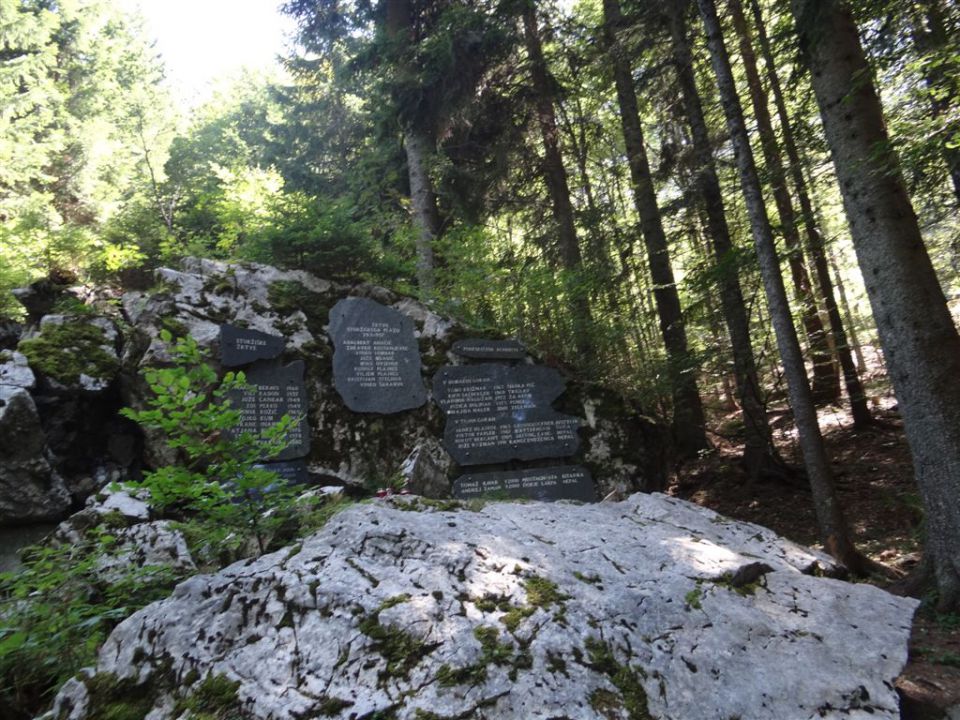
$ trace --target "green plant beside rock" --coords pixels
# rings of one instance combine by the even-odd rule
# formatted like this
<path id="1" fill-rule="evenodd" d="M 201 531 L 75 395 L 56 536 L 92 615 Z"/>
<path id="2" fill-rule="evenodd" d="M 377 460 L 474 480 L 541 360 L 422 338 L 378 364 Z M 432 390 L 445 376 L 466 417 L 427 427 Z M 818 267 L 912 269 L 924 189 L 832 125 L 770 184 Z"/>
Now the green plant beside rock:
<path id="1" fill-rule="evenodd" d="M 169 448 L 178 454 L 178 462 L 155 469 L 132 487 L 136 490 L 145 489 L 155 510 L 200 525 L 209 544 L 221 548 L 254 539 L 260 553 L 264 552 L 274 534 L 293 518 L 297 491 L 259 463 L 283 451 L 295 420 L 287 415 L 261 434 L 235 431 L 241 419 L 241 412 L 232 406 L 230 396 L 247 388 L 243 373 L 228 372 L 221 380 L 208 363 L 207 355 L 190 336 L 174 341 L 170 332 L 163 330 L 160 338 L 173 345 L 174 367 L 147 369 L 143 376 L 153 393 L 144 410 L 124 409 L 122 413 L 148 430 L 164 434 Z"/>

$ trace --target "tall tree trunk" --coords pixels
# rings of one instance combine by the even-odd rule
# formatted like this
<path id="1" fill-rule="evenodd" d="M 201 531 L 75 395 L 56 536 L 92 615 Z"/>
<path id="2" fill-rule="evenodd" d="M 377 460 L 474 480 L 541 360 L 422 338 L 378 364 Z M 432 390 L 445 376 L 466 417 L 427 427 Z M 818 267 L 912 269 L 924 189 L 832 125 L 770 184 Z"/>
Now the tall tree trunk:
<path id="1" fill-rule="evenodd" d="M 857 364 L 858 373 L 862 376 L 866 374 L 867 368 L 862 350 L 862 346 L 858 338 L 856 328 L 856 323 L 848 300 L 842 275 L 834 259 L 831 254 L 829 261 L 833 274 L 836 279 L 835 284 L 838 291 L 846 325 L 849 330 L 850 340 Z"/>
<path id="2" fill-rule="evenodd" d="M 414 224 L 416 230 L 415 241 L 417 282 L 421 297 L 427 301 L 434 295 L 435 283 L 433 247 L 440 233 L 440 223 L 436 197 L 429 173 L 429 160 L 436 150 L 432 131 L 408 118 L 399 118 L 404 135 L 404 148 L 406 154 Z M 387 34 L 398 47 L 401 59 L 406 55 L 402 48 L 412 42 L 412 17 L 410 0 L 386 0 L 386 22 Z"/>
<path id="3" fill-rule="evenodd" d="M 707 227 L 719 271 L 718 276 L 721 306 L 731 342 L 738 395 L 742 409 L 745 433 L 744 465 L 751 480 L 766 472 L 782 473 L 783 464 L 774 446 L 760 387 L 752 346 L 749 321 L 738 276 L 734 252 L 702 103 L 698 92 L 684 13 L 686 4 L 671 3 L 669 17 L 674 61 L 685 113 L 691 132 L 696 176 L 694 193 L 701 197 L 707 218 Z"/>
<path id="4" fill-rule="evenodd" d="M 944 13 L 940 0 L 923 0 L 919 3 L 921 10 L 910 2 L 914 42 L 920 54 L 938 53 L 942 57 L 950 52 L 948 31 L 943 17 Z M 931 116 L 938 120 L 957 108 L 958 91 L 956 78 L 942 62 L 926 62 L 924 66 L 924 79 L 930 91 Z M 943 139 L 943 155 L 953 186 L 956 201 L 960 206 L 960 148 L 951 145 L 960 131 L 960 124 L 954 119 L 940 133 Z"/>
<path id="5" fill-rule="evenodd" d="M 813 397 L 818 404 L 837 402 L 840 397 L 840 386 L 825 330 L 817 309 L 816 299 L 808 271 L 804 261 L 795 211 L 787 184 L 782 158 L 769 111 L 767 94 L 762 84 L 750 35 L 740 0 L 731 0 L 728 5 L 737 37 L 760 142 L 761 149 L 788 254 L 787 258 L 803 325 L 813 366 Z"/>
<path id="6" fill-rule="evenodd" d="M 670 262 L 669 250 L 650 170 L 631 72 L 624 50 L 616 36 L 623 21 L 619 0 L 603 0 L 604 32 L 608 53 L 612 62 L 622 128 L 631 175 L 634 203 L 640 219 L 654 291 L 660 330 L 667 353 L 673 404 L 673 436 L 679 452 L 683 457 L 695 457 L 698 452 L 709 447 L 705 431 L 705 419 L 697 382 L 697 366 L 691 359 L 678 291 Z"/>
<path id="7" fill-rule="evenodd" d="M 918 220 L 907 192 L 898 158 L 886 130 L 884 116 L 850 9 L 840 0 L 790 0 L 835 167 L 852 236 L 912 454 L 916 477 L 926 510 L 926 559 L 935 574 L 942 608 L 960 608 L 960 339 L 921 235 Z"/>
<path id="8" fill-rule="evenodd" d="M 816 409 L 807 379 L 800 346 L 792 319 L 769 220 L 741 106 L 715 6 L 714 0 L 697 0 L 706 33 L 708 48 L 717 82 L 720 98 L 733 146 L 770 313 L 787 382 L 790 401 L 805 465 L 809 478 L 822 539 L 827 550 L 853 572 L 862 573 L 868 569 L 869 561 L 857 551 L 853 543 L 837 496 L 829 463 L 818 424 Z"/>
<path id="9" fill-rule="evenodd" d="M 760 46 L 764 57 L 768 80 L 772 91 L 791 174 L 800 208 L 807 241 L 807 248 L 813 263 L 818 286 L 827 312 L 833 338 L 833 343 L 839 359 L 850 403 L 855 428 L 861 429 L 872 424 L 872 419 L 847 339 L 842 319 L 835 298 L 822 237 L 818 229 L 813 206 L 803 172 L 800 155 L 795 140 L 782 88 L 776 70 L 775 60 L 765 27 L 759 1 L 751 0 L 752 8 Z M 740 0 L 733 0 L 730 5 L 742 48 L 752 46 L 748 27 L 742 12 Z M 750 48 L 751 60 L 747 61 L 747 52 L 743 53 L 745 65 L 753 65 L 754 82 L 760 83 Z M 747 72 L 749 80 L 751 73 L 748 67 Z M 761 89 L 760 95 L 765 96 Z"/>
<path id="10" fill-rule="evenodd" d="M 553 99 L 554 92 L 542 48 L 534 3 L 528 0 L 523 11 L 524 35 L 536 105 L 537 118 L 544 148 L 542 171 L 551 198 L 553 218 L 556 223 L 558 255 L 565 278 L 565 284 L 573 321 L 573 331 L 580 362 L 588 364 L 593 362 L 594 348 L 592 341 L 592 316 L 583 270 L 582 256 L 576 230 L 567 176 L 563 161 Z"/>
<path id="11" fill-rule="evenodd" d="M 415 241 L 417 280 L 421 297 L 429 301 L 433 296 L 435 283 L 434 272 L 433 246 L 440 233 L 439 212 L 428 169 L 429 157 L 435 152 L 435 144 L 430 134 L 409 125 L 406 130 L 405 145 L 412 205 L 416 230 Z"/>

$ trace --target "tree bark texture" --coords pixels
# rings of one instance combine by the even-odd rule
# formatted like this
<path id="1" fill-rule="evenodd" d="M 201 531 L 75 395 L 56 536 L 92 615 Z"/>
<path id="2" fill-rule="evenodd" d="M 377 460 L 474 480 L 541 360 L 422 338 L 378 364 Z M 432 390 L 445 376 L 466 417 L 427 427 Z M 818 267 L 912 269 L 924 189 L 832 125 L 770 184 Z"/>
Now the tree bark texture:
<path id="1" fill-rule="evenodd" d="M 759 474 L 784 466 L 773 445 L 762 392 L 759 385 L 751 338 L 749 321 L 738 276 L 734 251 L 702 103 L 697 88 L 683 7 L 679 4 L 672 4 L 669 15 L 673 58 L 685 114 L 691 132 L 695 170 L 695 189 L 702 201 L 707 220 L 707 227 L 718 269 L 721 306 L 731 343 L 738 396 L 742 409 L 745 432 L 744 464 L 750 478 L 755 479 Z"/>
<path id="2" fill-rule="evenodd" d="M 709 447 L 705 431 L 705 418 L 697 382 L 697 367 L 690 354 L 680 300 L 670 260 L 669 249 L 648 161 L 631 70 L 624 49 L 616 37 L 623 21 L 619 0 L 604 0 L 604 36 L 612 66 L 620 113 L 621 124 L 631 175 L 634 204 L 640 219 L 661 333 L 667 354 L 672 394 L 674 441 L 682 457 L 695 457 L 698 452 Z"/>
<path id="3" fill-rule="evenodd" d="M 812 201 L 807 187 L 800 155 L 795 139 L 781 84 L 776 70 L 775 59 L 764 24 L 759 0 L 751 0 L 757 35 L 765 63 L 767 78 L 773 95 L 794 188 L 800 207 L 800 215 L 805 230 L 808 253 L 813 262 L 816 281 L 827 312 L 834 344 L 843 374 L 855 427 L 861 429 L 872 424 L 872 416 L 867 406 L 865 394 L 853 358 L 835 296 L 822 236 L 818 227 Z M 741 9 L 740 0 L 733 0 L 731 7 L 742 44 L 751 45 L 749 30 Z"/>
<path id="4" fill-rule="evenodd" d="M 411 202 L 416 230 L 415 241 L 417 279 L 421 296 L 428 300 L 432 298 L 435 287 L 433 246 L 440 233 L 440 223 L 437 202 L 429 172 L 429 159 L 435 151 L 435 144 L 431 134 L 409 125 L 405 133 L 405 147 L 411 196 Z"/>
<path id="5" fill-rule="evenodd" d="M 910 447 L 916 476 L 926 513 L 926 552 L 936 578 L 941 608 L 960 608 L 960 339 L 921 235 L 918 220 L 907 193 L 898 158 L 888 137 L 882 110 L 849 6 L 837 0 L 790 0 L 835 167 L 854 244 Z"/>
<path id="6" fill-rule="evenodd" d="M 432 131 L 402 117 L 400 122 L 404 135 L 404 148 L 407 159 L 408 175 L 415 233 L 416 270 L 418 287 L 422 298 L 429 300 L 433 296 L 435 283 L 433 249 L 436 240 L 440 233 L 440 223 L 436 197 L 429 173 L 429 161 L 435 151 L 435 144 Z M 412 42 L 412 10 L 410 0 L 385 0 L 387 34 L 399 49 L 401 58 L 398 62 L 405 63 L 403 48 Z"/>
<path id="7" fill-rule="evenodd" d="M 840 399 L 840 386 L 825 330 L 818 311 L 813 287 L 803 256 L 796 214 L 787 184 L 785 171 L 768 104 L 768 97 L 761 80 L 749 30 L 740 0 L 730 0 L 728 5 L 737 37 L 760 142 L 760 146 L 781 226 L 796 297 L 813 367 L 813 396 L 818 405 L 836 402 Z"/>
<path id="8" fill-rule="evenodd" d="M 566 288 L 573 320 L 573 330 L 581 362 L 588 363 L 592 361 L 593 352 L 592 333 L 592 316 L 588 294 L 584 281 L 582 256 L 577 235 L 567 175 L 561 154 L 559 133 L 553 101 L 552 83 L 543 53 L 534 3 L 527 1 L 523 14 L 524 35 L 536 105 L 536 113 L 544 150 L 542 173 L 550 195 L 557 236 L 557 245 L 560 267 L 564 271 Z"/>
<path id="9" fill-rule="evenodd" d="M 819 427 L 813 397 L 807 378 L 800 346 L 792 319 L 759 177 L 750 145 L 741 104 L 739 99 L 714 0 L 697 0 L 706 33 L 709 52 L 717 82 L 720 98 L 734 150 L 770 314 L 787 382 L 789 396 L 804 462 L 810 482 L 817 519 L 824 545 L 829 552 L 853 572 L 864 572 L 867 568 L 866 558 L 860 555 L 854 546 L 834 486 L 832 474 Z"/>

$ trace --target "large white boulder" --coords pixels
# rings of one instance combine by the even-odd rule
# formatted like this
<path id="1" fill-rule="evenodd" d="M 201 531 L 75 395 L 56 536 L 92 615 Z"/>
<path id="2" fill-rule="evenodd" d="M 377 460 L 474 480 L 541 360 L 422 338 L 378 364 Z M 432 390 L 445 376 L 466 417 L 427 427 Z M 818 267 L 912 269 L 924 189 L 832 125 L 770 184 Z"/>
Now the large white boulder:
<path id="1" fill-rule="evenodd" d="M 118 626 L 102 649 L 94 673 L 72 682 L 58 698 L 52 717 L 90 720 L 96 716 L 97 695 L 112 683 L 111 703 L 126 693 L 155 720 L 175 717 L 176 701 L 220 677 L 244 717 L 275 720 L 301 718 L 472 718 L 496 720 L 648 718 L 679 720 L 801 720 L 900 717 L 893 681 L 905 663 L 914 600 L 892 596 L 874 587 L 824 577 L 836 570 L 828 557 L 785 540 L 759 526 L 728 520 L 708 510 L 666 496 L 636 494 L 625 502 L 590 505 L 519 503 L 454 508 L 413 497 L 357 505 L 339 514 L 318 533 L 294 547 L 181 583 L 170 598 L 145 608 Z"/>

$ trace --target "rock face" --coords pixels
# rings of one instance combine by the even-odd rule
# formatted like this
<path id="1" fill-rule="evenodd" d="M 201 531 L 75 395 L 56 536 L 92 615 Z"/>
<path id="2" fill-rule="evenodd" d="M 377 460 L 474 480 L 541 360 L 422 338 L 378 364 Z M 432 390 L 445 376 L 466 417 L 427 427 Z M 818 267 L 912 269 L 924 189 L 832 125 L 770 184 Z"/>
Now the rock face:
<path id="1" fill-rule="evenodd" d="M 316 479 L 355 485 L 388 486 L 404 475 L 433 495 L 449 492 L 449 478 L 438 482 L 437 473 L 455 473 L 450 459 L 438 442 L 443 433 L 443 419 L 435 403 L 395 414 L 359 413 L 350 411 L 333 385 L 333 349 L 328 333 L 330 310 L 343 298 L 367 298 L 392 307 L 413 321 L 423 366 L 421 371 L 427 387 L 435 371 L 445 365 L 466 362 L 451 351 L 454 342 L 470 334 L 467 329 L 409 298 L 402 298 L 383 288 L 362 284 L 350 286 L 336 284 L 300 271 L 285 271 L 259 264 L 232 265 L 208 260 L 187 260 L 181 270 L 159 269 L 160 290 L 129 292 L 123 296 L 124 315 L 132 327 L 124 345 L 124 402 L 140 408 L 148 391 L 137 377 L 144 365 L 169 361 L 168 350 L 159 335 L 164 328 L 176 335 L 189 334 L 218 358 L 220 323 L 228 323 L 287 338 L 283 362 L 305 361 L 312 439 L 308 466 Z M 556 409 L 588 419 L 582 430 L 582 459 L 600 485 L 601 492 L 662 489 L 665 478 L 665 432 L 620 395 L 572 381 Z M 148 464 L 163 464 L 171 460 L 161 442 L 147 439 Z"/>
<path id="2" fill-rule="evenodd" d="M 221 323 L 285 337 L 284 363 L 305 362 L 311 436 L 308 466 L 314 482 L 384 488 L 405 479 L 413 491 L 432 496 L 445 496 L 458 470 L 440 443 L 444 422 L 434 402 L 396 414 L 350 412 L 333 385 L 333 350 L 328 333 L 330 309 L 344 298 L 367 298 L 396 309 L 414 324 L 425 387 L 440 366 L 468 362 L 451 351 L 455 342 L 473 333 L 415 301 L 369 284 L 339 285 L 306 273 L 253 264 L 236 265 L 188 258 L 181 269 L 159 268 L 153 289 L 128 291 L 117 300 L 89 292 L 87 298 L 63 284 L 42 280 L 16 293 L 30 313 L 27 328 L 12 328 L 0 347 L 16 344 L 17 351 L 0 350 L 0 387 L 5 396 L 17 394 L 13 409 L 33 433 L 17 456 L 0 456 L 0 524 L 62 518 L 69 507 L 81 508 L 85 499 L 108 483 L 137 476 L 141 469 L 175 462 L 164 437 L 143 436 L 139 429 L 117 414 L 122 406 L 142 408 L 150 392 L 140 374 L 145 367 L 170 362 L 169 349 L 161 338 L 161 330 L 194 337 L 217 362 Z M 603 493 L 663 489 L 666 475 L 666 433 L 628 399 L 592 385 L 571 381 L 556 410 L 585 418 L 579 461 L 588 467 Z M 13 487 L 17 498 L 6 501 Z"/>
<path id="3" fill-rule="evenodd" d="M 71 497 L 62 480 L 50 465 L 45 454 L 46 439 L 34 401 L 27 388 L 14 385 L 0 384 L 0 524 L 8 525 L 59 519 L 70 506 Z"/>
<path id="4" fill-rule="evenodd" d="M 874 588 L 819 576 L 834 569 L 829 558 L 793 544 L 760 527 L 726 520 L 706 509 L 660 495 L 637 495 L 624 502 L 590 505 L 500 504 L 454 510 L 413 497 L 351 507 L 301 545 L 183 582 L 169 598 L 145 608 L 118 626 L 102 649 L 95 672 L 67 683 L 48 717 L 93 720 L 106 690 L 114 704 L 128 697 L 156 720 L 178 717 L 174 707 L 216 677 L 223 680 L 239 716 L 267 720 L 303 718 L 471 718 L 496 720 L 650 718 L 681 720 L 785 720 L 900 717 L 893 681 L 905 662 L 913 602 Z"/>

